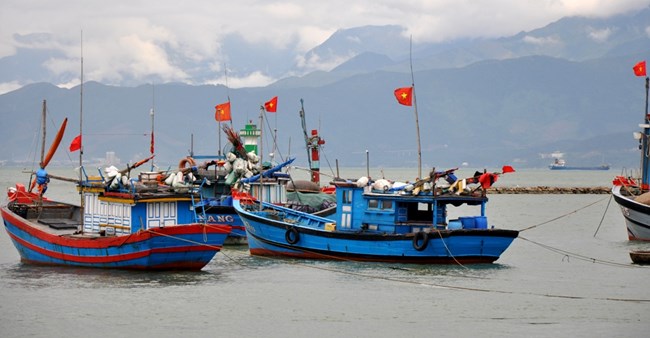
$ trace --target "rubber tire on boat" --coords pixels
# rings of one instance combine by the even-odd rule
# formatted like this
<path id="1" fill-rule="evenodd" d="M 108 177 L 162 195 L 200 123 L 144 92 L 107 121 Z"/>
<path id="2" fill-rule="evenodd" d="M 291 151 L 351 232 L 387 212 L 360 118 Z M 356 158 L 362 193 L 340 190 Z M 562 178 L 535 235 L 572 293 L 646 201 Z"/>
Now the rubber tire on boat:
<path id="1" fill-rule="evenodd" d="M 416 235 L 413 238 L 413 246 L 417 251 L 421 251 L 425 250 L 427 246 L 429 241 L 428 237 L 428 233 L 424 231 L 420 231 L 414 234 Z"/>
<path id="2" fill-rule="evenodd" d="M 296 228 L 294 227 L 289 227 L 286 232 L 285 235 L 285 239 L 287 243 L 292 244 L 292 245 L 297 243 L 298 242 L 300 237 L 298 232 Z"/>

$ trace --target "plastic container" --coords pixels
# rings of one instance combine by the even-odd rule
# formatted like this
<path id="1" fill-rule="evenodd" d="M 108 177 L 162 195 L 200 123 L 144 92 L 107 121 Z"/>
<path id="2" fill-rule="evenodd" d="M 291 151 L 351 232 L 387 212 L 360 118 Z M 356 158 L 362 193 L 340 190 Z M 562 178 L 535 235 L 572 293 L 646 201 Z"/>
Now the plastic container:
<path id="1" fill-rule="evenodd" d="M 462 228 L 465 229 L 474 229 L 476 226 L 475 217 L 459 217 L 459 219 L 462 224 Z"/>
<path id="2" fill-rule="evenodd" d="M 475 218 L 475 228 L 480 229 L 488 229 L 487 218 L 483 216 L 478 216 L 476 217 Z"/>
<path id="3" fill-rule="evenodd" d="M 462 222 L 459 220 L 450 220 L 447 226 L 447 229 L 450 230 L 458 230 L 463 228 Z"/>

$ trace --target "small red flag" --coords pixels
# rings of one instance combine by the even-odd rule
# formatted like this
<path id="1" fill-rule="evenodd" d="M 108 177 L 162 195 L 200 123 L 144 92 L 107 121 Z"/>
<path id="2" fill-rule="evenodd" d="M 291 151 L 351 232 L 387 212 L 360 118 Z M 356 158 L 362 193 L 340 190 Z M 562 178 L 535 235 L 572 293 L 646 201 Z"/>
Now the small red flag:
<path id="1" fill-rule="evenodd" d="M 637 76 L 646 76 L 646 62 L 644 61 L 640 61 L 642 62 L 638 62 L 633 68 L 634 74 Z"/>
<path id="2" fill-rule="evenodd" d="M 487 189 L 491 187 L 497 180 L 498 179 L 498 175 L 491 173 L 485 173 L 480 176 L 478 180 L 482 187 L 482 188 Z"/>
<path id="3" fill-rule="evenodd" d="M 512 166 L 506 165 L 502 167 L 502 172 L 503 174 L 508 173 L 515 172 L 515 170 Z"/>
<path id="4" fill-rule="evenodd" d="M 277 103 L 278 97 L 276 96 L 264 104 L 264 107 L 267 112 L 276 112 L 277 110 Z"/>
<path id="5" fill-rule="evenodd" d="M 220 122 L 225 121 L 231 121 L 230 102 L 226 102 L 226 103 L 219 104 L 215 106 L 216 111 L 215 113 L 215 117 L 216 121 Z"/>
<path id="6" fill-rule="evenodd" d="M 412 105 L 412 97 L 413 87 L 403 87 L 405 88 L 400 88 L 396 89 L 394 93 L 396 98 L 399 103 L 403 105 L 410 106 Z"/>
<path id="7" fill-rule="evenodd" d="M 82 137 L 81 135 L 77 135 L 72 141 L 69 147 L 69 151 L 72 152 L 76 151 L 80 149 L 81 149 L 82 141 Z"/>

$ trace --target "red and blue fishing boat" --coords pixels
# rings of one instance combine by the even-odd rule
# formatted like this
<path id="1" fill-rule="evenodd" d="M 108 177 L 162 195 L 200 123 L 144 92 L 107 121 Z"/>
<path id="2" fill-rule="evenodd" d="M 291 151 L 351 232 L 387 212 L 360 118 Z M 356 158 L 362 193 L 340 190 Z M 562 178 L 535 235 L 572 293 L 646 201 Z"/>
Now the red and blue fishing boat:
<path id="1" fill-rule="evenodd" d="M 241 195 L 234 202 L 235 208 L 245 224 L 251 255 L 340 260 L 432 264 L 458 264 L 491 263 L 496 261 L 518 235 L 516 230 L 499 229 L 488 225 L 486 214 L 486 190 L 500 174 L 514 170 L 506 165 L 502 173 L 477 173 L 473 177 L 461 180 L 456 178 L 452 170 L 441 172 L 432 171 L 428 177 L 413 184 L 398 184 L 384 180 L 371 181 L 366 178 L 332 182 L 336 187 L 336 214 L 330 219 L 294 210 Z M 453 219 L 448 218 L 448 208 L 470 206 L 464 216 Z M 479 184 L 478 188 L 471 188 L 471 184 Z"/>
<path id="2" fill-rule="evenodd" d="M 50 176 L 45 169 L 61 140 L 65 126 L 64 121 L 47 156 L 43 156 L 35 178 L 30 185 L 17 184 L 8 189 L 8 202 L 0 208 L 6 230 L 24 262 L 36 264 L 145 270 L 201 270 L 218 253 L 231 229 L 229 225 L 207 224 L 198 217 L 193 206 L 197 203 L 198 193 L 196 187 L 184 185 L 177 187 L 160 186 L 157 181 L 146 178 L 129 179 L 130 170 L 147 161 L 153 156 L 121 171 L 109 175 L 87 176 L 81 166 L 79 180 Z M 44 195 L 51 178 L 73 181 L 81 196 L 80 205 L 52 200 Z M 43 101 L 43 116 L 46 109 Z"/>

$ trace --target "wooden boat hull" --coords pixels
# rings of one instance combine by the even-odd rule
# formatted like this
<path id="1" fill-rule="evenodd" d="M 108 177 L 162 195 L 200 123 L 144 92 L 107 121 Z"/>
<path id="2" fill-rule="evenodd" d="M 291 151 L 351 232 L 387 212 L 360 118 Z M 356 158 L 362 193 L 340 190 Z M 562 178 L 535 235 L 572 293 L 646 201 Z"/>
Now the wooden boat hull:
<path id="1" fill-rule="evenodd" d="M 62 234 L 53 234 L 39 228 L 43 227 L 25 219 L 3 206 L 1 212 L 6 230 L 24 262 L 36 264 L 143 270 L 201 270 L 219 252 L 230 230 L 230 226 L 193 224 L 168 226 L 150 229 L 127 235 L 109 236 Z"/>
<path id="2" fill-rule="evenodd" d="M 633 263 L 643 265 L 650 265 L 650 251 L 632 251 L 629 253 L 630 257 L 633 262 Z"/>
<path id="3" fill-rule="evenodd" d="M 626 225 L 629 240 L 633 240 L 650 241 L 650 206 L 636 201 L 632 197 L 621 195 L 620 186 L 614 186 L 612 193 L 614 199 L 621 209 Z"/>
<path id="4" fill-rule="evenodd" d="M 326 223 L 330 220 L 304 214 L 309 218 L 304 222 L 311 223 L 309 227 L 274 219 L 244 210 L 239 203 L 235 201 L 235 208 L 244 222 L 247 231 L 250 253 L 254 255 L 294 257 L 299 258 L 341 260 L 385 262 L 428 264 L 456 264 L 491 263 L 496 261 L 518 235 L 518 231 L 494 229 L 475 229 L 439 230 L 428 233 L 420 233 L 392 234 L 337 231 L 327 231 Z"/>

